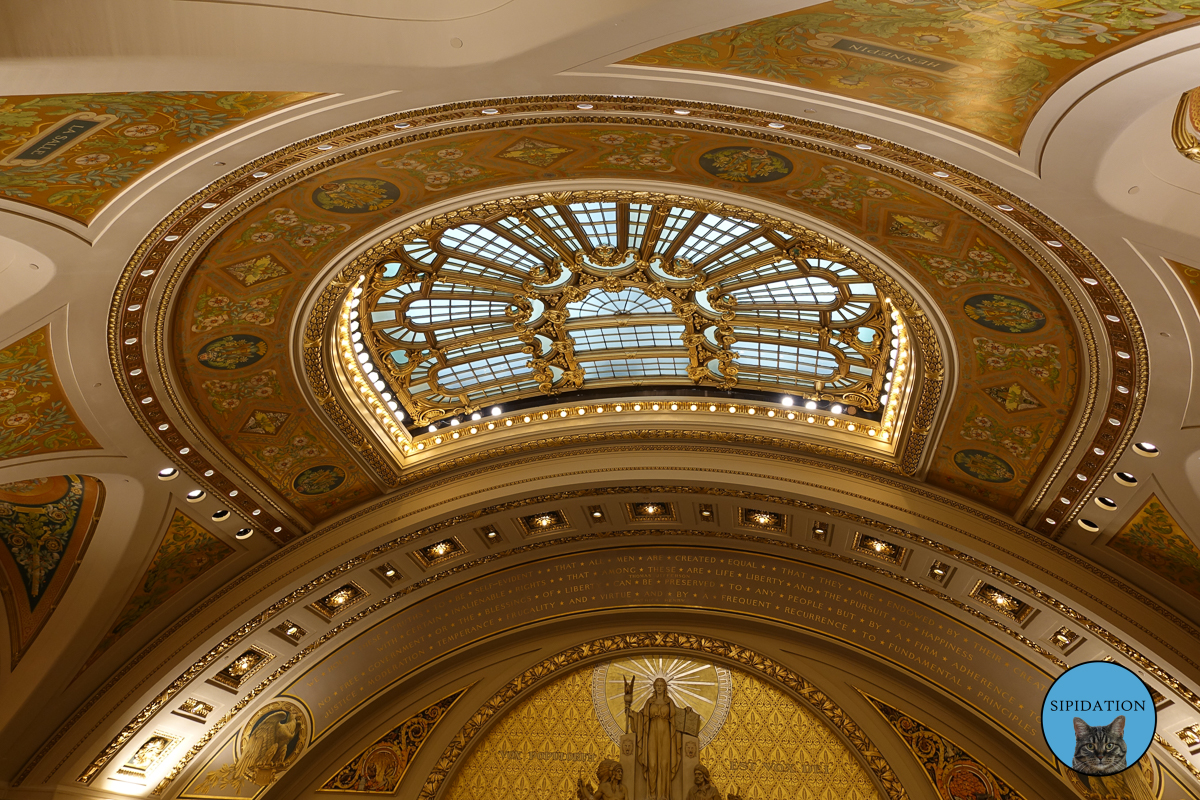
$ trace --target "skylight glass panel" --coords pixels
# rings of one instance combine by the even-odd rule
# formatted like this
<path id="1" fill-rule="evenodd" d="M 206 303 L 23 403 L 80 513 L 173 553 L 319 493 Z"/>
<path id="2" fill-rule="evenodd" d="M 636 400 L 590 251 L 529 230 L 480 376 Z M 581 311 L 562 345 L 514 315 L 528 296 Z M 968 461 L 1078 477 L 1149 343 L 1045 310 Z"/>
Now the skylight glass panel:
<path id="1" fill-rule="evenodd" d="M 807 348 L 799 348 L 766 342 L 738 341 L 731 346 L 731 350 L 739 355 L 739 366 L 744 360 L 760 367 L 791 372 L 801 372 L 821 378 L 831 377 L 840 372 L 837 360 L 833 355 L 826 352 Z"/>
<path id="2" fill-rule="evenodd" d="M 870 304 L 861 302 L 849 302 L 831 313 L 831 320 L 836 323 L 843 322 L 858 318 L 870 309 Z"/>
<path id="3" fill-rule="evenodd" d="M 779 304 L 796 303 L 806 305 L 829 305 L 838 299 L 838 291 L 823 279 L 812 277 L 798 277 L 782 281 L 776 281 L 769 283 L 735 290 L 731 293 L 737 299 L 739 304 Z"/>
<path id="4" fill-rule="evenodd" d="M 447 390 L 461 390 L 473 387 L 479 384 L 510 379 L 515 376 L 532 374 L 532 369 L 528 366 L 529 356 L 519 352 L 498 355 L 484 359 L 479 359 L 463 364 L 444 367 L 437 374 L 437 383 Z"/>
<path id="5" fill-rule="evenodd" d="M 494 223 L 508 232 L 512 238 L 522 242 L 532 251 L 540 252 L 548 260 L 553 260 L 559 256 L 551 245 L 530 227 L 514 217 L 506 217 Z"/>
<path id="6" fill-rule="evenodd" d="M 594 328 L 569 331 L 577 352 L 611 349 L 625 349 L 654 347 L 658 348 L 667 347 L 682 348 L 681 340 L 684 330 L 683 325 L 652 325 L 648 326 L 637 326 Z"/>
<path id="7" fill-rule="evenodd" d="M 583 361 L 587 377 L 599 380 L 628 379 L 643 379 L 660 377 L 669 378 L 687 377 L 687 371 L 690 361 L 686 358 L 648 358 L 644 359 L 618 359 L 598 361 Z"/>
<path id="8" fill-rule="evenodd" d="M 646 228 L 649 222 L 652 210 L 652 206 L 641 204 L 631 204 L 628 208 L 628 248 L 637 249 L 641 248 Z"/>
<path id="9" fill-rule="evenodd" d="M 510 239 L 479 225 L 468 224 L 446 230 L 442 235 L 441 241 L 443 247 L 467 254 L 476 255 L 495 262 L 527 271 L 535 267 L 544 265 L 544 261 Z"/>
<path id="10" fill-rule="evenodd" d="M 423 240 L 416 240 L 412 242 L 405 243 L 402 247 L 406 255 L 413 260 L 423 264 L 432 264 L 437 255 L 430 247 L 427 241 Z"/>
<path id="11" fill-rule="evenodd" d="M 614 248 L 618 247 L 617 230 L 617 208 L 615 203 L 582 203 L 569 206 L 576 220 L 593 246 L 607 245 Z"/>
<path id="12" fill-rule="evenodd" d="M 694 263 L 698 263 L 711 254 L 735 241 L 742 236 L 754 230 L 756 226 L 731 218 L 708 214 L 676 252 L 676 256 L 685 258 Z"/>
<path id="13" fill-rule="evenodd" d="M 580 244 L 569 226 L 553 206 L 544 206 L 533 209 L 533 213 L 541 219 L 551 230 L 557 238 L 573 251 L 581 253 L 585 249 Z"/>
<path id="14" fill-rule="evenodd" d="M 494 281 L 507 283 L 519 287 L 527 277 L 477 263 L 466 261 L 457 257 L 449 257 L 440 269 L 440 273 L 456 273 L 469 276 L 488 278 Z"/>
<path id="15" fill-rule="evenodd" d="M 506 349 L 514 349 L 519 350 L 524 347 L 524 343 L 516 337 L 506 337 L 500 339 L 477 342 L 461 347 L 448 349 L 443 351 L 443 356 L 448 363 L 490 352 Z"/>
<path id="16" fill-rule="evenodd" d="M 730 252 L 705 265 L 705 273 L 712 273 L 741 261 L 753 259 L 763 254 L 778 250 L 766 237 L 759 236 L 749 242 L 743 243 Z"/>
<path id="17" fill-rule="evenodd" d="M 581 301 L 566 304 L 567 310 L 572 318 L 619 315 L 624 314 L 673 314 L 671 302 L 665 298 L 653 299 L 639 289 L 632 287 L 627 287 L 616 293 L 610 293 L 600 289 L 594 289 Z"/>
<path id="18" fill-rule="evenodd" d="M 434 328 L 439 346 L 443 346 L 454 339 L 484 334 L 502 330 L 512 330 L 511 322 L 498 322 L 489 323 L 474 323 L 467 325 L 457 325 L 452 327 Z"/>
<path id="19" fill-rule="evenodd" d="M 690 209 L 672 208 L 668 214 L 663 226 L 659 233 L 657 244 L 655 245 L 654 252 L 663 254 L 669 250 L 680 233 L 697 213 Z"/>
<path id="20" fill-rule="evenodd" d="M 401 302 L 410 295 L 420 291 L 422 285 L 420 281 L 407 283 L 398 287 L 395 287 L 383 293 L 377 302 L 377 305 L 382 306 L 397 304 Z"/>
<path id="21" fill-rule="evenodd" d="M 502 302 L 494 302 L 445 298 L 419 299 L 408 307 L 407 320 L 416 325 L 428 326 L 454 319 L 499 317 L 504 317 L 507 304 Z"/>

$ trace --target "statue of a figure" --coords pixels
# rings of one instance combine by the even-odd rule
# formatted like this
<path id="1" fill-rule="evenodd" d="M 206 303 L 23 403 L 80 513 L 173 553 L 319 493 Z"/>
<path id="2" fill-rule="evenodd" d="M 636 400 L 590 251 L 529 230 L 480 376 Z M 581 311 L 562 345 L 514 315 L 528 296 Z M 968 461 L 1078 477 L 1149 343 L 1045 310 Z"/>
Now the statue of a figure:
<path id="1" fill-rule="evenodd" d="M 668 696 L 666 680 L 660 677 L 654 681 L 652 694 L 646 701 L 640 711 L 630 709 L 632 698 L 632 680 L 626 687 L 626 714 L 637 739 L 636 761 L 645 776 L 647 791 L 647 800 L 682 800 L 672 796 L 672 782 L 678 770 L 681 759 L 682 741 L 682 732 L 676 729 L 676 706 Z"/>
<path id="2" fill-rule="evenodd" d="M 702 765 L 696 765 L 694 772 L 694 786 L 689 789 L 686 800 L 722 800 L 720 793 L 712 783 L 709 771 Z"/>
<path id="3" fill-rule="evenodd" d="M 578 779 L 577 800 L 628 800 L 626 789 L 622 784 L 623 770 L 619 763 L 609 759 L 605 759 L 600 764 L 597 770 L 598 786 L 593 790 L 589 784 L 584 784 L 582 778 Z"/>

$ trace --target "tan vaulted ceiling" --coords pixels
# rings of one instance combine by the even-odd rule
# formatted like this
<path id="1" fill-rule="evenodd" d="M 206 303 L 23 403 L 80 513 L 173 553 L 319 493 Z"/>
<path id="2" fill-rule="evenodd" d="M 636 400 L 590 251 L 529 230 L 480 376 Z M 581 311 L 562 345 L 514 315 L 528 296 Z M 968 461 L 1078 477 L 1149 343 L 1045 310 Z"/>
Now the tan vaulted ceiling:
<path id="1" fill-rule="evenodd" d="M 568 797 L 602 758 L 619 758 L 619 723 L 603 701 L 607 668 L 704 674 L 702 752 L 718 786 L 749 798 L 842 791 L 861 797 L 1071 797 L 1093 791 L 1054 766 L 1037 718 L 1047 685 L 1069 665 L 1108 658 L 1136 670 L 1156 696 L 1157 742 L 1122 787 L 1166 799 L 1200 797 L 1200 424 L 1192 343 L 1200 333 L 1200 166 L 1195 159 L 1196 7 L 1003 0 L 787 3 L 322 0 L 49 0 L 0 6 L 0 585 L 9 652 L 0 662 L 0 796 L 243 798 L 373 793 L 415 798 Z M 290 740 L 272 759 L 257 758 L 252 734 L 270 724 Z"/>

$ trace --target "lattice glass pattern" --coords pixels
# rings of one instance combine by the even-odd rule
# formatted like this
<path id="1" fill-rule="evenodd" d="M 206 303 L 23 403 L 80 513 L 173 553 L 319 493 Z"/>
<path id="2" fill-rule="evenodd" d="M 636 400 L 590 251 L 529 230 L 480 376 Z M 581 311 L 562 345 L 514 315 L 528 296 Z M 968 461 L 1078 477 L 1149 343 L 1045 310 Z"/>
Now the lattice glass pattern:
<path id="1" fill-rule="evenodd" d="M 417 425 L 475 409 L 483 399 L 490 403 L 630 381 L 642 386 L 685 384 L 793 391 L 875 411 L 890 346 L 890 330 L 875 286 L 851 265 L 819 256 L 838 247 L 803 230 L 747 212 L 745 219 L 698 210 L 683 200 L 670 206 L 606 199 L 522 207 L 508 214 L 492 212 L 397 247 L 369 278 L 363 297 L 364 340 L 389 387 Z"/>

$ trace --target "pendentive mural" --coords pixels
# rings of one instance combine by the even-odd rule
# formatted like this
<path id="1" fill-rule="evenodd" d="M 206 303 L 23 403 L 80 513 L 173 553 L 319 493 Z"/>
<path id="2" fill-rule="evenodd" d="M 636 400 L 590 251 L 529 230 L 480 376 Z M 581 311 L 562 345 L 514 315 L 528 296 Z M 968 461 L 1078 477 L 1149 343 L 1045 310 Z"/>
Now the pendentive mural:
<path id="1" fill-rule="evenodd" d="M 942 800 L 1026 800 L 1023 796 L 977 759 L 953 742 L 910 716 L 875 698 L 866 697 L 886 719 L 918 761 Z"/>
<path id="2" fill-rule="evenodd" d="M 308 407 L 287 344 L 288 323 L 308 285 L 333 253 L 350 241 L 436 199 L 505 185 L 585 176 L 665 180 L 736 192 L 788 207 L 870 243 L 906 270 L 944 312 L 958 351 L 964 354 L 955 403 L 934 452 L 927 480 L 1007 513 L 1016 509 L 1055 444 L 1076 399 L 1080 377 L 1079 346 L 1071 309 L 1028 257 L 985 224 L 929 191 L 864 165 L 779 144 L 764 148 L 756 140 L 727 134 L 617 123 L 611 124 L 516 125 L 492 131 L 449 134 L 433 142 L 409 142 L 329 168 L 276 193 L 217 235 L 183 282 L 172 334 L 176 364 L 194 408 L 221 441 L 313 523 L 378 494 L 379 488 Z M 302 473 L 320 467 L 326 479 L 297 486 Z"/>
<path id="3" fill-rule="evenodd" d="M 790 85 L 852 98 L 946 122 L 1018 151 L 1034 114 L 1056 90 L 1089 64 L 1151 36 L 1193 23 L 1200 9 L 1184 0 L 1169 0 L 1149 5 L 1093 0 L 1043 0 L 1031 4 L 1014 0 L 901 0 L 874 4 L 865 0 L 834 0 L 660 46 L 619 63 L 728 75 Z"/>
<path id="4" fill-rule="evenodd" d="M 99 445 L 77 416 L 59 380 L 51 351 L 48 325 L 0 349 L 0 459 L 91 449 L 98 449 Z"/>
<path id="5" fill-rule="evenodd" d="M 99 481 L 89 476 L 63 475 L 26 480 L 0 485 L 0 589 L 8 619 L 11 645 L 11 664 L 14 668 L 48 620 L 65 593 L 89 543 L 103 505 L 104 487 Z"/>
<path id="6" fill-rule="evenodd" d="M 1200 599 L 1200 550 L 1156 496 L 1152 493 L 1145 502 L 1107 543 L 1107 547 L 1129 558 L 1195 598 Z"/>
<path id="7" fill-rule="evenodd" d="M 125 634 L 165 602 L 234 552 L 233 548 L 218 538 L 181 511 L 175 510 L 150 564 L 136 586 L 133 593 L 119 613 L 116 621 L 84 665 L 84 670 L 93 663 Z"/>
<path id="8" fill-rule="evenodd" d="M 317 95 L 300 92 L 149 92 L 127 93 L 0 97 L 0 195 L 85 222 L 137 178 L 203 139 L 228 128 Z"/>
<path id="9" fill-rule="evenodd" d="M 752 674 L 691 655 L 638 655 L 609 660 L 573 671 L 537 690 L 505 714 L 469 753 L 444 794 L 447 800 L 489 800 L 498 796 L 518 800 L 723 800 L 807 797 L 816 800 L 875 800 L 883 797 L 857 755 L 807 706 Z"/>
<path id="10" fill-rule="evenodd" d="M 450 709 L 465 694 L 465 689 L 456 692 L 431 705 L 402 722 L 360 753 L 328 779 L 317 791 L 358 794 L 394 794 L 412 762 L 430 734 Z"/>

